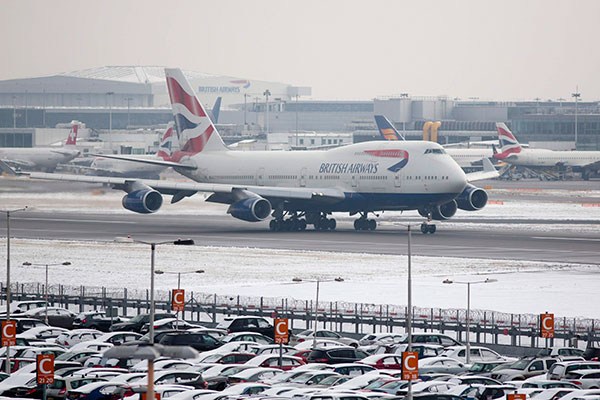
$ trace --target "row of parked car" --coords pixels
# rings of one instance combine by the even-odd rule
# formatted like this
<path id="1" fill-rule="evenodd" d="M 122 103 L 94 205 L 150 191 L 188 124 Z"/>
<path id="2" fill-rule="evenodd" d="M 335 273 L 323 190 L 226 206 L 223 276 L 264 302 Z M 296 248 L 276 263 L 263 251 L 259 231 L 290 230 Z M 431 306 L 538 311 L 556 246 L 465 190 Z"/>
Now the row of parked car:
<path id="1" fill-rule="evenodd" d="M 272 343 L 273 327 L 264 317 L 240 316 L 226 319 L 214 329 L 175 319 L 170 313 L 157 313 L 152 341 L 167 346 L 188 346 L 198 351 L 193 359 L 156 358 L 154 383 L 162 398 L 212 400 L 239 400 L 249 397 L 258 400 L 283 399 L 336 400 L 400 399 L 406 396 L 408 383 L 400 378 L 401 353 L 407 349 L 407 335 L 392 333 L 367 334 L 358 341 L 328 330 L 307 330 L 293 335 L 291 344 L 282 346 Z M 47 396 L 51 399 L 107 399 L 136 398 L 146 390 L 148 364 L 146 360 L 132 358 L 120 359 L 107 356 L 107 351 L 117 346 L 146 346 L 149 342 L 147 313 L 128 320 L 112 318 L 95 311 L 74 316 L 73 329 L 46 325 L 36 318 L 18 318 L 18 345 L 10 347 L 11 375 L 0 374 L 0 395 L 12 398 L 41 398 L 42 392 L 35 379 L 35 355 L 43 353 L 55 353 L 55 382 L 48 387 Z M 567 347 L 548 349 L 538 356 L 518 359 L 503 356 L 486 347 L 470 346 L 471 364 L 466 364 L 466 347 L 447 335 L 432 333 L 414 333 L 413 349 L 419 352 L 419 379 L 411 385 L 416 397 L 423 400 L 498 399 L 516 391 L 541 400 L 552 400 L 571 395 L 578 400 L 600 400 L 600 377 L 600 362 L 584 360 L 582 350 Z M 5 371 L 6 347 L 0 350 L 0 370 Z"/>

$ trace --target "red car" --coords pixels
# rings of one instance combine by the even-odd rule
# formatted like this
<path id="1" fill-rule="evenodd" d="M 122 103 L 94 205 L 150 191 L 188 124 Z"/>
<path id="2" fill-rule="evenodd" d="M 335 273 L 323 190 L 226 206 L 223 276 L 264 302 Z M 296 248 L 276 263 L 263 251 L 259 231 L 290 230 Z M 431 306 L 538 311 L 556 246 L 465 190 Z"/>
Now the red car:
<path id="1" fill-rule="evenodd" d="M 400 355 L 392 354 L 375 354 L 367 357 L 357 362 L 358 363 L 365 364 L 373 367 L 377 369 L 402 369 L 402 361 Z"/>

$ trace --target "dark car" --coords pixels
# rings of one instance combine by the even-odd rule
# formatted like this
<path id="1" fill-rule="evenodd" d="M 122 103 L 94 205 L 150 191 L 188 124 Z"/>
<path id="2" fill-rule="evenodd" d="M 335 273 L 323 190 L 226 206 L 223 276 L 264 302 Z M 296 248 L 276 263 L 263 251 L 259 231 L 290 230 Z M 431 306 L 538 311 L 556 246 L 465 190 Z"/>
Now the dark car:
<path id="1" fill-rule="evenodd" d="M 85 328 L 94 329 L 105 332 L 109 332 L 109 330 L 112 324 L 121 322 L 120 318 L 116 317 L 108 317 L 105 312 L 101 311 L 90 311 L 81 313 L 76 316 L 73 322 L 73 328 L 76 329 Z"/>
<path id="2" fill-rule="evenodd" d="M 217 328 L 226 329 L 228 333 L 241 332 L 254 332 L 259 333 L 272 339 L 274 338 L 274 326 L 262 317 L 248 316 L 238 316 L 232 318 L 228 317 L 222 322 L 217 325 Z"/>
<path id="3" fill-rule="evenodd" d="M 600 361 L 600 348 L 594 347 L 587 347 L 584 352 L 582 357 L 586 360 L 593 361 Z"/>
<path id="4" fill-rule="evenodd" d="M 343 363 L 350 363 L 358 361 L 368 356 L 367 352 L 348 346 L 349 347 L 343 346 L 344 347 L 322 348 L 318 348 L 311 351 L 307 358 L 308 362 L 311 363 L 317 362 L 318 363 L 334 364 Z"/>
<path id="5" fill-rule="evenodd" d="M 45 307 L 43 308 L 39 308 L 33 309 L 21 314 L 26 317 L 33 318 L 46 322 L 51 326 L 59 327 L 67 329 L 72 329 L 75 316 L 74 313 L 64 308 L 58 307 Z"/>
<path id="6" fill-rule="evenodd" d="M 110 327 L 109 331 L 132 331 L 140 333 L 143 326 L 149 322 L 150 318 L 150 314 L 139 314 L 128 321 L 116 323 L 113 323 Z M 176 316 L 170 313 L 155 313 L 154 318 L 155 321 L 165 318 L 175 318 Z"/>
<path id="7" fill-rule="evenodd" d="M 182 346 L 189 346 L 201 352 L 204 351 L 214 350 L 222 345 L 222 343 L 209 334 L 201 332 L 192 332 L 182 331 L 177 333 L 170 333 L 165 335 L 159 342 L 161 345 Z"/>

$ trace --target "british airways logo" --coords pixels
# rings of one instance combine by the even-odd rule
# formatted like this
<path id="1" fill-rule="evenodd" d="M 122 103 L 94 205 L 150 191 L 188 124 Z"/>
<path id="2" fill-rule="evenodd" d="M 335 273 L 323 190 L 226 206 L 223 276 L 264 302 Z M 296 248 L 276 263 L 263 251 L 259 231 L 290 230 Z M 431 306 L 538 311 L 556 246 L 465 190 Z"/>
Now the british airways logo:
<path id="1" fill-rule="evenodd" d="M 392 149 L 388 150 L 366 150 L 365 153 L 376 157 L 391 158 L 395 158 L 400 160 L 400 161 L 387 168 L 390 171 L 396 173 L 406 166 L 409 160 L 409 154 L 406 150 L 396 149 Z"/>

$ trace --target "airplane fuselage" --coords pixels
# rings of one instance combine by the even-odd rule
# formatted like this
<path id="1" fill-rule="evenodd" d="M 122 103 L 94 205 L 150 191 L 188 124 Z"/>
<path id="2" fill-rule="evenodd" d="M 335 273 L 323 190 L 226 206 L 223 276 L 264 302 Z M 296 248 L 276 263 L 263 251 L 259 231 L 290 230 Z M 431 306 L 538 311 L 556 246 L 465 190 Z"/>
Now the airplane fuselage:
<path id="1" fill-rule="evenodd" d="M 562 166 L 580 168 L 595 163 L 600 162 L 600 151 L 556 151 L 544 149 L 521 149 L 520 153 L 511 154 L 503 160 L 514 165 L 530 167 L 547 167 Z"/>
<path id="2" fill-rule="evenodd" d="M 456 161 L 461 168 L 472 168 L 478 164 L 481 164 L 482 158 L 490 158 L 494 155 L 492 149 L 482 148 L 471 148 L 467 149 L 449 148 L 445 148 L 446 152 Z"/>
<path id="3" fill-rule="evenodd" d="M 0 148 L 0 159 L 18 166 L 24 169 L 31 169 L 51 171 L 55 169 L 58 164 L 70 162 L 79 155 L 79 151 L 73 148 L 58 147 L 54 148 L 37 148 Z"/>
<path id="4" fill-rule="evenodd" d="M 197 169 L 192 171 L 176 169 L 181 173 L 198 182 L 259 186 L 320 189 L 325 188 L 336 188 L 345 194 L 346 200 L 333 206 L 330 211 L 345 211 L 365 208 L 373 211 L 382 210 L 402 210 L 415 209 L 427 204 L 436 205 L 445 203 L 453 199 L 465 189 L 467 183 L 465 174 L 456 162 L 438 144 L 418 141 L 405 142 L 377 141 L 356 144 L 324 151 L 267 152 L 205 151 L 190 158 L 188 162 L 196 164 Z"/>

